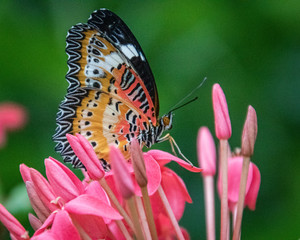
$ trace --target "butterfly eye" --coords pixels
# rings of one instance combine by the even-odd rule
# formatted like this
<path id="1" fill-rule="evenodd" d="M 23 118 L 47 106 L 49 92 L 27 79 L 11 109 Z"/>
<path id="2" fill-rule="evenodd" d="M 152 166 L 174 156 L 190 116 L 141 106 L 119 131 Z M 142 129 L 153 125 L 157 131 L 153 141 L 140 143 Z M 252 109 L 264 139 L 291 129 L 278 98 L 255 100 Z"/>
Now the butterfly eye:
<path id="1" fill-rule="evenodd" d="M 170 123 L 170 118 L 166 116 L 164 117 L 163 118 L 163 122 L 164 126 L 168 126 Z"/>

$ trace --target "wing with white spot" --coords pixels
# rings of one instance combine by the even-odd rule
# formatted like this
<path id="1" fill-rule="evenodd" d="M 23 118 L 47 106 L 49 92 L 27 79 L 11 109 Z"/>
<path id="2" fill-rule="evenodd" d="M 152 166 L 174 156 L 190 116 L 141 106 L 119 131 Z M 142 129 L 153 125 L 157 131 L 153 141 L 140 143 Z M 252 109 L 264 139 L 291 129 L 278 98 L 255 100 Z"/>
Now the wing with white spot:
<path id="1" fill-rule="evenodd" d="M 104 38 L 107 38 L 125 57 L 144 83 L 151 97 L 156 110 L 156 116 L 158 116 L 159 110 L 158 94 L 154 78 L 151 70 L 143 52 L 138 42 L 133 34 L 126 24 L 114 13 L 106 9 L 101 9 L 93 12 L 88 20 L 88 24 L 92 26 L 96 29 L 103 34 Z"/>
<path id="2" fill-rule="evenodd" d="M 66 138 L 67 133 L 79 133 L 85 136 L 91 143 L 104 165 L 108 162 L 108 144 L 116 141 L 126 157 L 128 157 L 128 144 L 132 137 L 136 136 L 152 124 L 156 126 L 159 108 L 157 92 L 153 76 L 147 61 L 137 41 L 129 29 L 121 19 L 108 10 L 103 9 L 93 12 L 86 24 L 77 24 L 69 30 L 66 41 L 67 42 L 66 51 L 68 55 L 68 65 L 69 69 L 66 78 L 69 83 L 67 94 L 59 107 L 56 132 L 52 139 L 57 142 L 56 149 L 64 158 L 66 162 L 71 162 L 76 167 L 83 167 L 71 149 Z M 119 105 L 121 110 L 117 117 L 114 116 Z M 96 99 L 99 94 L 101 100 Z M 91 105 L 90 100 L 96 105 Z"/>
<path id="3" fill-rule="evenodd" d="M 67 38 L 67 44 L 66 51 L 69 57 L 68 62 L 69 70 L 66 76 L 67 81 L 69 82 L 68 93 L 72 93 L 79 88 L 95 88 L 113 95 L 120 96 L 129 103 L 140 109 L 141 113 L 147 116 L 155 126 L 156 123 L 158 110 L 156 106 L 159 101 L 153 102 L 153 96 L 149 91 L 146 83 L 135 69 L 131 62 L 133 58 L 129 59 L 128 53 L 136 54 L 137 50 L 132 47 L 120 46 L 119 50 L 105 34 L 89 24 L 77 24 L 70 29 Z"/>

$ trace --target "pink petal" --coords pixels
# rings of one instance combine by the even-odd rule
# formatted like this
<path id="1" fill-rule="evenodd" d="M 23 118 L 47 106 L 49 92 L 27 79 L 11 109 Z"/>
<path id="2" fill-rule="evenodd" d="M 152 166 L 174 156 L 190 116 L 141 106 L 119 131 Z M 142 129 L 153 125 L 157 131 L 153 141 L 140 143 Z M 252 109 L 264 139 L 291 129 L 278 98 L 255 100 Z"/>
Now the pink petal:
<path id="1" fill-rule="evenodd" d="M 114 179 L 112 172 L 113 171 L 111 171 L 106 174 L 105 179 L 108 185 L 114 194 L 117 198 L 121 205 L 125 204 L 124 203 L 124 200 L 119 192 L 115 182 Z"/>
<path id="2" fill-rule="evenodd" d="M 81 240 L 81 238 L 76 228 L 73 224 L 72 220 L 66 211 L 59 211 L 56 215 L 51 228 L 51 232 L 57 237 L 54 239 L 61 240 Z"/>
<path id="3" fill-rule="evenodd" d="M 146 157 L 145 155 L 151 155 L 157 162 L 158 160 L 159 165 L 162 166 L 170 162 L 170 161 L 174 161 L 179 164 L 179 165 L 192 172 L 200 172 L 203 170 L 201 169 L 191 165 L 185 161 L 170 154 L 166 152 L 158 150 L 151 150 L 144 154 L 144 157 Z"/>
<path id="4" fill-rule="evenodd" d="M 19 222 L 19 221 L 10 214 L 2 204 L 0 204 L 0 220 L 3 224 L 8 230 L 14 238 L 20 240 L 29 239 L 28 233 L 27 232 L 24 228 Z"/>
<path id="5" fill-rule="evenodd" d="M 108 218 L 116 220 L 119 220 L 123 218 L 116 210 L 107 204 L 96 198 L 92 196 L 85 194 L 83 194 L 67 203 L 65 206 L 65 211 L 66 209 L 69 213 L 81 215 L 91 215 L 95 216 Z"/>
<path id="6" fill-rule="evenodd" d="M 108 233 L 108 230 L 103 218 L 97 216 L 89 215 L 84 215 L 70 214 L 74 222 L 75 222 L 80 225 L 80 226 L 84 231 L 87 235 L 88 234 L 91 239 L 104 239 Z"/>
<path id="7" fill-rule="evenodd" d="M 222 89 L 219 84 L 214 84 L 213 86 L 212 95 L 213 105 L 215 124 L 215 129 L 216 135 L 218 139 L 229 139 L 231 136 L 231 131 L 232 133 L 231 127 L 231 123 L 229 115 L 228 108 L 225 95 Z"/>
<path id="8" fill-rule="evenodd" d="M 60 210 L 59 211 L 55 211 L 51 213 L 41 227 L 34 233 L 33 237 L 36 237 L 44 233 L 44 232 L 48 232 L 48 229 L 50 229 L 56 216 L 56 215 Z M 40 239 L 38 238 L 33 238 L 36 239 Z"/>
<path id="9" fill-rule="evenodd" d="M 110 151 L 109 156 L 113 174 L 114 179 L 117 187 L 119 191 L 123 198 L 127 199 L 134 195 L 134 185 L 132 179 L 131 173 L 130 173 L 126 163 L 126 161 L 120 150 L 114 146 L 110 146 Z"/>
<path id="10" fill-rule="evenodd" d="M 245 205 L 249 207 L 250 210 L 255 210 L 256 202 L 260 186 L 261 178 L 260 172 L 259 170 L 255 164 L 251 162 L 250 165 L 254 166 L 253 167 L 253 173 L 251 185 L 248 192 L 246 194 L 245 201 Z"/>
<path id="11" fill-rule="evenodd" d="M 58 240 L 54 233 L 51 231 L 47 231 L 43 232 L 40 234 L 36 236 L 34 236 L 30 239 L 33 240 Z"/>
<path id="12" fill-rule="evenodd" d="M 87 187 L 85 191 L 85 194 L 90 195 L 98 199 L 104 203 L 105 203 L 110 206 L 111 206 L 110 200 L 109 199 L 106 193 L 98 181 L 92 181 Z M 104 218 L 105 223 L 107 224 L 111 222 L 111 220 L 106 218 Z"/>
<path id="13" fill-rule="evenodd" d="M 203 170 L 202 174 L 205 175 L 215 175 L 216 169 L 216 150 L 214 141 L 212 136 L 208 128 L 206 127 L 201 127 L 198 132 L 197 145 L 198 159 L 199 165 Z"/>
<path id="14" fill-rule="evenodd" d="M 241 157 L 235 157 L 233 158 L 228 160 L 228 200 L 234 203 L 238 202 L 240 183 L 241 175 L 243 162 L 243 158 Z M 250 163 L 248 175 L 246 189 L 247 193 L 249 189 L 251 184 L 252 178 L 252 173 L 253 171 L 252 166 Z"/>
<path id="15" fill-rule="evenodd" d="M 51 158 L 45 159 L 46 173 L 49 181 L 54 191 L 56 196 L 62 197 L 65 202 L 67 202 L 73 199 L 78 196 L 84 192 L 84 187 L 82 183 L 72 171 L 64 165 L 53 158 L 49 157 Z"/>
<path id="16" fill-rule="evenodd" d="M 151 155 L 144 155 L 145 164 L 146 170 L 146 176 L 147 174 L 148 182 L 147 187 L 149 196 L 153 195 L 157 190 L 160 185 L 161 181 L 161 169 L 159 165 L 154 159 Z M 142 196 L 141 190 L 137 183 L 135 185 L 135 194 L 139 196 Z"/>
<path id="17" fill-rule="evenodd" d="M 106 193 L 98 181 L 92 181 L 86 188 L 84 193 L 92 196 L 99 199 L 100 200 L 105 203 L 109 205 L 110 205 L 110 202 L 108 197 Z"/>
<path id="18" fill-rule="evenodd" d="M 186 201 L 191 203 L 192 201 L 182 180 L 177 174 L 168 168 L 164 167 L 162 170 L 162 182 L 161 184 L 169 202 L 177 220 L 181 218 L 184 211 Z M 155 194 L 150 197 L 152 207 L 155 219 L 161 214 L 168 216 L 165 210 L 164 206 L 157 191 Z"/>
<path id="19" fill-rule="evenodd" d="M 177 239 L 176 234 L 172 225 L 169 218 L 166 216 L 161 214 L 156 221 L 157 230 L 159 239 Z M 190 238 L 188 232 L 183 228 L 181 228 L 181 230 L 183 234 L 185 240 L 189 240 Z"/>

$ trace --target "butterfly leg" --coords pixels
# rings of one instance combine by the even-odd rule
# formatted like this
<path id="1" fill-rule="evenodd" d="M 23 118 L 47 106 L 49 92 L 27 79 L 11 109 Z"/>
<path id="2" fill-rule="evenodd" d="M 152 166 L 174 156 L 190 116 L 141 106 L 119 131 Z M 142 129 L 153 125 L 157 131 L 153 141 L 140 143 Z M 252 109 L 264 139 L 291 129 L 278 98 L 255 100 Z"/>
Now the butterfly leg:
<path id="1" fill-rule="evenodd" d="M 175 146 L 180 156 L 187 162 L 192 166 L 194 166 L 191 161 L 187 159 L 181 151 L 179 147 L 173 137 L 168 133 L 169 134 L 167 134 L 163 137 L 160 139 L 159 138 L 159 142 L 163 142 L 164 141 L 169 140 L 171 146 L 172 152 L 173 152 L 175 156 L 177 156 L 174 146 Z"/>

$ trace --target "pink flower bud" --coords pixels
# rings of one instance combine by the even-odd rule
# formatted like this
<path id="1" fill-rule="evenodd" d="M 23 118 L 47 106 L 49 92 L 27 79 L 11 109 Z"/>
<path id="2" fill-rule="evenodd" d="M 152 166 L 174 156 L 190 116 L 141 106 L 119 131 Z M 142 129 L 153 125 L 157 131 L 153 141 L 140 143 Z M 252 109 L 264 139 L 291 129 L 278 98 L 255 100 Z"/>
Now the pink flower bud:
<path id="1" fill-rule="evenodd" d="M 247 116 L 244 125 L 242 136 L 241 148 L 241 152 L 243 156 L 247 156 L 249 157 L 253 155 L 254 149 L 254 145 L 256 140 L 257 132 L 257 116 L 254 108 L 250 105 L 248 108 Z"/>
<path id="2" fill-rule="evenodd" d="M 128 199 L 132 196 L 134 195 L 134 185 L 124 157 L 120 151 L 119 149 L 114 146 L 110 146 L 110 152 L 109 157 L 113 173 L 113 176 L 116 184 L 123 198 Z"/>
<path id="3" fill-rule="evenodd" d="M 35 231 L 41 227 L 42 225 L 42 224 L 41 220 L 37 218 L 37 217 L 30 213 L 29 213 L 28 217 L 30 224 L 34 231 Z"/>
<path id="4" fill-rule="evenodd" d="M 56 210 L 58 208 L 57 204 L 52 203 L 56 200 L 57 196 L 54 193 L 52 188 L 46 179 L 36 170 L 32 168 L 30 168 L 30 172 L 33 185 L 36 192 L 39 198 L 43 203 L 51 212 Z"/>
<path id="5" fill-rule="evenodd" d="M 40 198 L 36 191 L 32 182 L 27 181 L 26 184 L 26 188 L 29 199 L 32 207 L 38 218 L 43 222 L 44 222 L 51 213 L 51 211 L 44 203 Z"/>
<path id="6" fill-rule="evenodd" d="M 232 133 L 231 127 L 231 123 L 229 115 L 228 108 L 225 96 L 223 91 L 219 84 L 215 84 L 213 85 L 212 96 L 214 113 L 215 123 L 215 129 L 216 135 L 218 139 L 224 139 L 222 140 L 229 139 L 231 136 L 231 131 Z"/>
<path id="7" fill-rule="evenodd" d="M 62 197 L 62 199 L 66 202 L 67 202 L 78 196 L 84 192 L 84 187 L 82 183 L 72 171 L 61 163 L 56 160 L 55 159 L 50 157 L 51 158 L 45 159 L 46 172 L 47 176 L 47 177 L 57 197 Z"/>
<path id="8" fill-rule="evenodd" d="M 147 186 L 148 181 L 146 173 L 145 162 L 143 156 L 143 154 L 140 146 L 137 140 L 135 139 L 134 138 L 131 142 L 131 149 L 130 147 L 131 152 L 131 156 L 132 164 L 134 169 L 135 177 L 137 182 L 140 187 L 144 187 Z"/>
<path id="9" fill-rule="evenodd" d="M 28 167 L 24 164 L 20 164 L 20 171 L 22 178 L 25 184 L 27 181 L 31 181 L 32 182 L 30 174 L 30 168 Z"/>
<path id="10" fill-rule="evenodd" d="M 213 138 L 208 128 L 206 127 L 201 127 L 198 132 L 197 145 L 198 159 L 199 165 L 203 170 L 202 174 L 205 175 L 215 175 L 216 169 L 216 150 Z"/>
<path id="11" fill-rule="evenodd" d="M 13 237 L 18 240 L 23 240 L 30 239 L 28 235 L 28 233 L 24 228 L 19 222 L 19 221 L 10 214 L 1 203 L 0 206 L 0 220 L 8 230 Z"/>
<path id="12" fill-rule="evenodd" d="M 94 180 L 98 180 L 102 178 L 105 174 L 104 170 L 98 158 L 95 153 L 93 148 L 90 144 L 87 139 L 79 134 L 75 134 L 77 135 L 75 136 L 68 134 L 66 136 L 74 152 L 85 167 L 90 178 Z"/>

